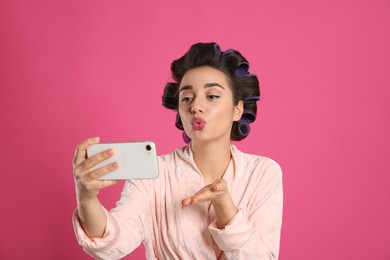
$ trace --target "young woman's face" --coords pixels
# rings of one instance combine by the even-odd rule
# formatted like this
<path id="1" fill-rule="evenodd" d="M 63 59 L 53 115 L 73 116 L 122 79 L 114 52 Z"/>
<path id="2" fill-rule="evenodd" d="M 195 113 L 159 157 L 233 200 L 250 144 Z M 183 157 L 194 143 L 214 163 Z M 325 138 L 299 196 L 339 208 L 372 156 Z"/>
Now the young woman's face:
<path id="1" fill-rule="evenodd" d="M 222 72 L 212 67 L 204 66 L 189 70 L 184 76 L 179 87 L 179 114 L 185 131 L 190 138 L 194 141 L 207 141 L 224 138 L 230 139 L 231 130 L 233 121 L 238 121 L 241 117 L 243 110 L 243 105 L 241 100 L 236 106 L 233 101 L 233 94 L 227 76 Z"/>

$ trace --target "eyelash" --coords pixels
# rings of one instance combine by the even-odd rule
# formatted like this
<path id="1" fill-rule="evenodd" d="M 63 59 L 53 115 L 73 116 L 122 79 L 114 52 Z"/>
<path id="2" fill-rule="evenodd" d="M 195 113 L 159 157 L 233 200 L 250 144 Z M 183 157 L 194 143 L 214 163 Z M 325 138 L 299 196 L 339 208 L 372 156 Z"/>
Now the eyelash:
<path id="1" fill-rule="evenodd" d="M 187 97 L 185 97 L 181 99 L 182 104 L 183 103 L 187 103 L 189 102 L 194 98 Z"/>
<path id="2" fill-rule="evenodd" d="M 217 95 L 208 95 L 207 98 L 213 100 L 218 99 L 221 97 Z"/>

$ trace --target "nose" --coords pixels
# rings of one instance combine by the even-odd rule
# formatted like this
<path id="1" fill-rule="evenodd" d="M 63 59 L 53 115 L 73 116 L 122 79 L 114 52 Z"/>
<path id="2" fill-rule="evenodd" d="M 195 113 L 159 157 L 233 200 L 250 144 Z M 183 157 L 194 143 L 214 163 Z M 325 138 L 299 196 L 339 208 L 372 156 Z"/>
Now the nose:
<path id="1" fill-rule="evenodd" d="M 195 98 L 192 103 L 191 106 L 191 112 L 194 113 L 200 113 L 205 112 L 206 109 L 205 108 L 204 104 L 199 98 Z"/>

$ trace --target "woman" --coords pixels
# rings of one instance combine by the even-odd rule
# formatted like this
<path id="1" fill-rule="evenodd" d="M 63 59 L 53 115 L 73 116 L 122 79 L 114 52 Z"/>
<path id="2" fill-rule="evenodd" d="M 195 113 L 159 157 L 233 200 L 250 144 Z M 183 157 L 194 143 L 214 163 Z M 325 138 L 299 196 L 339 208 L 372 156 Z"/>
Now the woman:
<path id="1" fill-rule="evenodd" d="M 77 240 L 91 256 L 101 259 L 118 259 L 133 251 L 142 242 L 145 246 L 148 259 L 278 259 L 282 212 L 282 180 L 281 169 L 277 163 L 268 158 L 243 153 L 231 144 L 231 140 L 242 140 L 247 136 L 250 130 L 249 124 L 255 120 L 257 107 L 256 102 L 260 96 L 257 76 L 248 72 L 249 65 L 246 59 L 238 52 L 232 49 L 222 52 L 216 43 L 199 43 L 192 46 L 184 56 L 172 63 L 171 70 L 175 82 L 166 85 L 163 97 L 163 106 L 177 111 L 176 126 L 183 131 L 183 139 L 189 144 L 167 155 L 158 156 L 159 178 L 152 180 L 127 180 L 117 206 L 109 212 L 101 205 L 97 197 L 100 189 L 113 185 L 117 181 L 102 181 L 97 178 L 119 167 L 116 163 L 91 171 L 94 165 L 112 156 L 113 151 L 109 150 L 87 159 L 85 155 L 89 146 L 99 142 L 98 138 L 87 139 L 78 146 L 74 158 L 74 172 L 78 207 L 73 216 L 73 220 Z"/>

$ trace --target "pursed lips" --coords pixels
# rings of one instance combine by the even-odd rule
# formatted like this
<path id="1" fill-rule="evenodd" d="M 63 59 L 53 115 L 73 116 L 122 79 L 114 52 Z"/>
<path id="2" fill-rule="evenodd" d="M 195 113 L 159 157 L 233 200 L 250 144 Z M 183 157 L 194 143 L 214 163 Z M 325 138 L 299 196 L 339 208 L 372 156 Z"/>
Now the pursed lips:
<path id="1" fill-rule="evenodd" d="M 206 123 L 202 118 L 196 117 L 198 118 L 195 118 L 193 119 L 191 124 L 193 128 L 193 129 L 198 130 L 202 130 L 204 127 Z"/>

